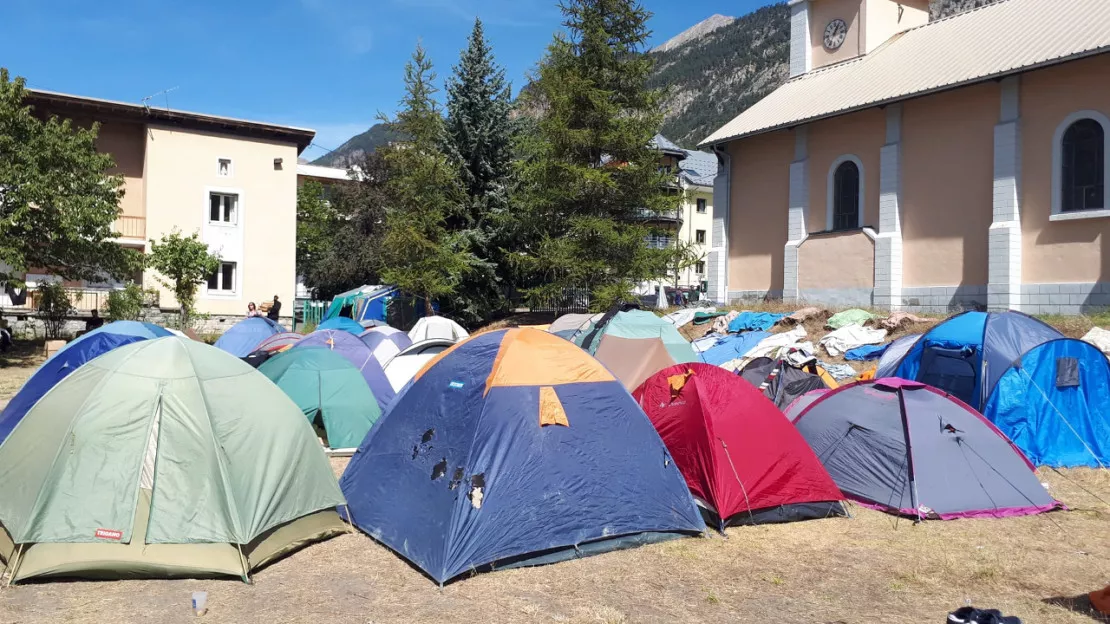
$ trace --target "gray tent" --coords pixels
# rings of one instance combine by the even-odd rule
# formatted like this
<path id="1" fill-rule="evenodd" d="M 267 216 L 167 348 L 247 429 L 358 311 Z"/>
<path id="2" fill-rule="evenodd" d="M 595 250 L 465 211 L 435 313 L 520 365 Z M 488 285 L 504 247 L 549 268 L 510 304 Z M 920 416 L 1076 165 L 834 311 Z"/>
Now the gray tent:
<path id="1" fill-rule="evenodd" d="M 898 367 L 904 357 L 922 335 L 923 334 L 909 334 L 893 340 L 882 355 L 878 363 L 874 378 L 894 377 Z"/>
<path id="2" fill-rule="evenodd" d="M 1037 513 L 1061 507 L 1044 489 L 1025 456 L 988 421 L 965 404 L 940 391 L 920 383 L 890 378 L 850 384 L 828 393 L 807 407 L 794 422 L 845 495 L 865 505 L 916 518 L 999 517 Z"/>

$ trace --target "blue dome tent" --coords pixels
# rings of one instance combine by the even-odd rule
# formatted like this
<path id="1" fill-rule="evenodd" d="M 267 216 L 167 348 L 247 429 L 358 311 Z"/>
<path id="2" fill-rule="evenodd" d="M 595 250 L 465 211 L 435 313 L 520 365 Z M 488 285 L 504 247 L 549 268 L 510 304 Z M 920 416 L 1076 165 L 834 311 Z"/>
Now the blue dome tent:
<path id="1" fill-rule="evenodd" d="M 359 323 L 349 318 L 340 316 L 327 319 L 320 323 L 315 330 L 338 330 L 345 331 L 359 337 L 365 330 Z"/>
<path id="2" fill-rule="evenodd" d="M 536 329 L 516 328 L 485 333 L 455 345 L 427 363 L 366 436 L 340 481 L 353 524 L 412 563 L 441 585 L 470 571 L 551 563 L 588 554 L 703 532 L 705 527 L 682 476 L 652 424 L 625 389 L 602 364 L 568 341 Z"/>
<path id="3" fill-rule="evenodd" d="M 168 330 L 153 324 L 133 321 L 116 321 L 91 331 L 67 344 L 43 364 L 25 383 L 0 414 L 0 443 L 2 443 L 30 409 L 53 387 L 86 362 L 116 348 L 133 342 L 172 335 Z"/>
<path id="4" fill-rule="evenodd" d="M 281 333 L 285 330 L 272 320 L 264 317 L 249 317 L 240 321 L 227 330 L 217 341 L 214 346 L 237 357 L 242 358 L 252 353 L 263 340 L 275 334 Z"/>
<path id="5" fill-rule="evenodd" d="M 1106 414 L 1110 407 L 1110 362 L 1101 352 L 1082 342 L 1068 338 L 1045 323 L 1024 314 L 1013 311 L 996 313 L 969 312 L 953 317 L 931 329 L 913 344 L 896 368 L 895 376 L 937 387 L 977 409 L 1010 437 L 1033 462 L 1055 466 L 1110 466 L 1110 421 Z"/>

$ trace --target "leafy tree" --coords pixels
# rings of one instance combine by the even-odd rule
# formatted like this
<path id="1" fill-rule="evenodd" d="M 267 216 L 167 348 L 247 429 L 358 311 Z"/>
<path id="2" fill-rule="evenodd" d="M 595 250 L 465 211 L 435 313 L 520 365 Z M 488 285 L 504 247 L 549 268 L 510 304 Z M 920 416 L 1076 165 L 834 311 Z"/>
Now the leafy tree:
<path id="1" fill-rule="evenodd" d="M 509 209 L 509 183 L 512 173 L 512 141 L 514 122 L 509 118 L 512 107 L 511 89 L 505 78 L 504 70 L 495 63 L 492 50 L 485 37 L 481 21 L 476 19 L 468 44 L 447 83 L 445 152 L 459 163 L 460 179 L 466 193 L 465 209 L 447 221 L 449 229 L 460 233 L 476 259 L 462 279 L 456 295 L 442 307 L 452 315 L 472 323 L 488 320 L 493 311 L 504 306 L 503 286 L 507 280 L 507 271 L 501 270 L 500 247 L 505 244 L 502 225 Z"/>
<path id="2" fill-rule="evenodd" d="M 336 222 L 329 229 L 329 235 L 305 266 L 298 264 L 308 288 L 312 289 L 318 298 L 327 299 L 337 294 L 364 284 L 380 283 L 381 258 L 379 253 L 384 232 L 385 211 L 389 195 L 387 186 L 389 178 L 387 165 L 381 153 L 357 155 L 352 166 L 352 180 L 332 187 L 329 198 Z"/>
<path id="3" fill-rule="evenodd" d="M 126 320 L 138 320 L 141 314 L 144 297 L 143 288 L 134 282 L 128 282 L 124 288 L 110 291 L 103 307 L 105 316 L 111 321 Z"/>
<path id="4" fill-rule="evenodd" d="M 114 165 L 112 156 L 96 151 L 97 123 L 88 129 L 77 127 L 70 120 L 40 119 L 25 102 L 25 82 L 21 77 L 10 81 L 8 71 L 0 67 L 0 262 L 12 268 L 6 272 L 0 271 L 0 278 L 10 280 L 32 268 L 70 279 L 102 280 L 106 274 L 120 279 L 138 268 L 140 255 L 111 241 L 116 235 L 112 227 L 120 212 L 119 203 L 124 193 L 122 176 L 107 174 Z"/>
<path id="5" fill-rule="evenodd" d="M 170 234 L 163 236 L 160 242 L 151 240 L 151 251 L 149 257 L 149 266 L 161 274 L 158 279 L 165 287 L 172 290 L 179 306 L 180 314 L 179 322 L 181 328 L 189 327 L 190 320 L 194 312 L 198 286 L 219 268 L 219 256 L 210 253 L 206 244 L 199 239 L 199 235 L 195 232 L 189 236 L 183 236 L 179 229 L 175 228 Z"/>
<path id="6" fill-rule="evenodd" d="M 45 335 L 47 339 L 56 339 L 60 337 L 67 318 L 76 311 L 69 294 L 61 282 L 41 282 L 36 289 L 38 303 L 37 308 L 40 318 L 44 322 Z"/>
<path id="7" fill-rule="evenodd" d="M 521 245 L 520 252 L 509 256 L 531 279 L 526 295 L 535 303 L 559 296 L 567 288 L 584 287 L 590 290 L 595 309 L 629 296 L 637 284 L 665 277 L 671 250 L 650 248 L 644 243 L 653 230 L 646 217 L 677 211 L 680 196 L 666 185 L 674 182 L 659 167 L 660 154 L 649 146 L 662 121 L 659 92 L 646 88 L 653 62 L 643 51 L 649 14 L 636 0 L 565 0 L 560 4 L 568 34 L 557 34 L 538 70 L 538 78 L 528 96 L 540 114 L 535 134 L 524 137 L 521 148 L 525 156 L 519 167 L 521 208 L 514 235 Z"/>
<path id="8" fill-rule="evenodd" d="M 701 252 L 701 246 L 693 242 L 679 240 L 674 243 L 673 251 L 668 262 L 668 269 L 673 287 L 678 289 L 682 273 L 705 259 L 705 254 Z"/>
<path id="9" fill-rule="evenodd" d="M 296 266 L 299 273 L 303 275 L 315 260 L 327 249 L 338 220 L 336 211 L 325 197 L 324 186 L 314 180 L 309 180 L 298 188 L 296 210 L 297 228 L 296 251 Z"/>
<path id="10" fill-rule="evenodd" d="M 383 153 L 391 174 L 388 184 L 389 204 L 386 214 L 386 232 L 381 242 L 382 278 L 409 294 L 424 298 L 426 314 L 433 314 L 432 301 L 455 294 L 462 276 L 477 263 L 463 236 L 448 230 L 447 219 L 458 217 L 464 203 L 464 194 L 455 163 L 442 151 L 444 127 L 438 106 L 433 98 L 435 74 L 422 46 L 418 45 L 405 70 L 405 92 L 397 118 L 389 122 L 411 140 L 387 148 Z"/>

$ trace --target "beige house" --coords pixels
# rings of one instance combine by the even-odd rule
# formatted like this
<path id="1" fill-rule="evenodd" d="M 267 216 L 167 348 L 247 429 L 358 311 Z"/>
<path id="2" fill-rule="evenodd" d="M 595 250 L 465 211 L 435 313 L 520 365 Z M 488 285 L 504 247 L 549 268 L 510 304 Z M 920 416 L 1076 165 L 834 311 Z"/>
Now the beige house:
<path id="1" fill-rule="evenodd" d="M 930 24 L 927 0 L 791 0 L 790 81 L 704 140 L 720 159 L 708 270 L 711 298 L 722 301 L 756 297 L 940 311 L 979 306 L 1039 313 L 1070 313 L 1110 305 L 1110 208 L 1106 151 L 1110 127 L 1110 4 L 1105 0 L 1005 0 Z"/>
<path id="2" fill-rule="evenodd" d="M 197 303 L 198 312 L 208 314 L 216 327 L 244 315 L 248 302 L 270 301 L 276 294 L 284 301 L 283 316 L 292 315 L 296 279 L 295 262 L 297 158 L 313 139 L 315 131 L 41 91 L 28 91 L 28 102 L 38 114 L 69 118 L 82 125 L 101 123 L 97 147 L 115 157 L 116 172 L 125 178 L 125 195 L 121 204 L 122 213 L 116 225 L 120 244 L 149 252 L 149 243 L 177 228 L 186 234 L 196 232 L 221 259 L 220 269 L 201 288 Z M 112 284 L 66 283 L 79 295 L 78 309 L 82 313 L 99 306 Z M 163 308 L 176 307 L 173 293 L 161 286 L 150 270 L 141 276 L 142 286 L 160 290 L 159 303 Z M 29 272 L 28 282 L 44 277 Z"/>
<path id="3" fill-rule="evenodd" d="M 703 259 L 698 263 L 680 272 L 678 286 L 685 288 L 696 288 L 701 286 L 706 278 L 706 259 L 708 255 L 710 230 L 712 226 L 713 185 L 717 169 L 716 157 L 710 153 L 683 149 L 661 135 L 655 135 L 652 146 L 660 151 L 660 166 L 674 176 L 671 186 L 683 197 L 676 215 L 653 215 L 653 219 L 669 226 L 669 233 L 652 237 L 648 244 L 659 247 L 667 247 L 679 242 L 690 243 Z M 673 286 L 673 275 L 666 284 Z"/>

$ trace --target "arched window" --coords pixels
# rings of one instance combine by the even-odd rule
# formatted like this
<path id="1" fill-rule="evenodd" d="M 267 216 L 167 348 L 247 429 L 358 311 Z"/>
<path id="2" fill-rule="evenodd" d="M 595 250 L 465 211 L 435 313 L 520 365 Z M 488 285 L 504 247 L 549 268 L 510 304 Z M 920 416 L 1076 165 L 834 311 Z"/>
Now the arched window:
<path id="1" fill-rule="evenodd" d="M 860 227 L 861 172 L 858 164 L 852 160 L 845 160 L 836 167 L 833 175 L 832 190 L 832 223 L 830 229 L 835 230 L 854 229 Z"/>
<path id="2" fill-rule="evenodd" d="M 1107 179 L 1110 175 L 1110 167 L 1105 156 L 1109 145 L 1107 132 L 1110 128 L 1110 118 L 1097 111 L 1078 111 L 1069 116 L 1058 126 L 1054 137 L 1052 183 L 1052 220 L 1105 216 L 1110 209 L 1110 190 L 1107 186 Z"/>
<path id="3" fill-rule="evenodd" d="M 1103 126 L 1097 120 L 1086 118 L 1073 122 L 1064 133 L 1061 146 L 1061 175 L 1062 181 L 1061 212 L 1101 209 L 1106 208 L 1105 201 L 1105 134 Z"/>

